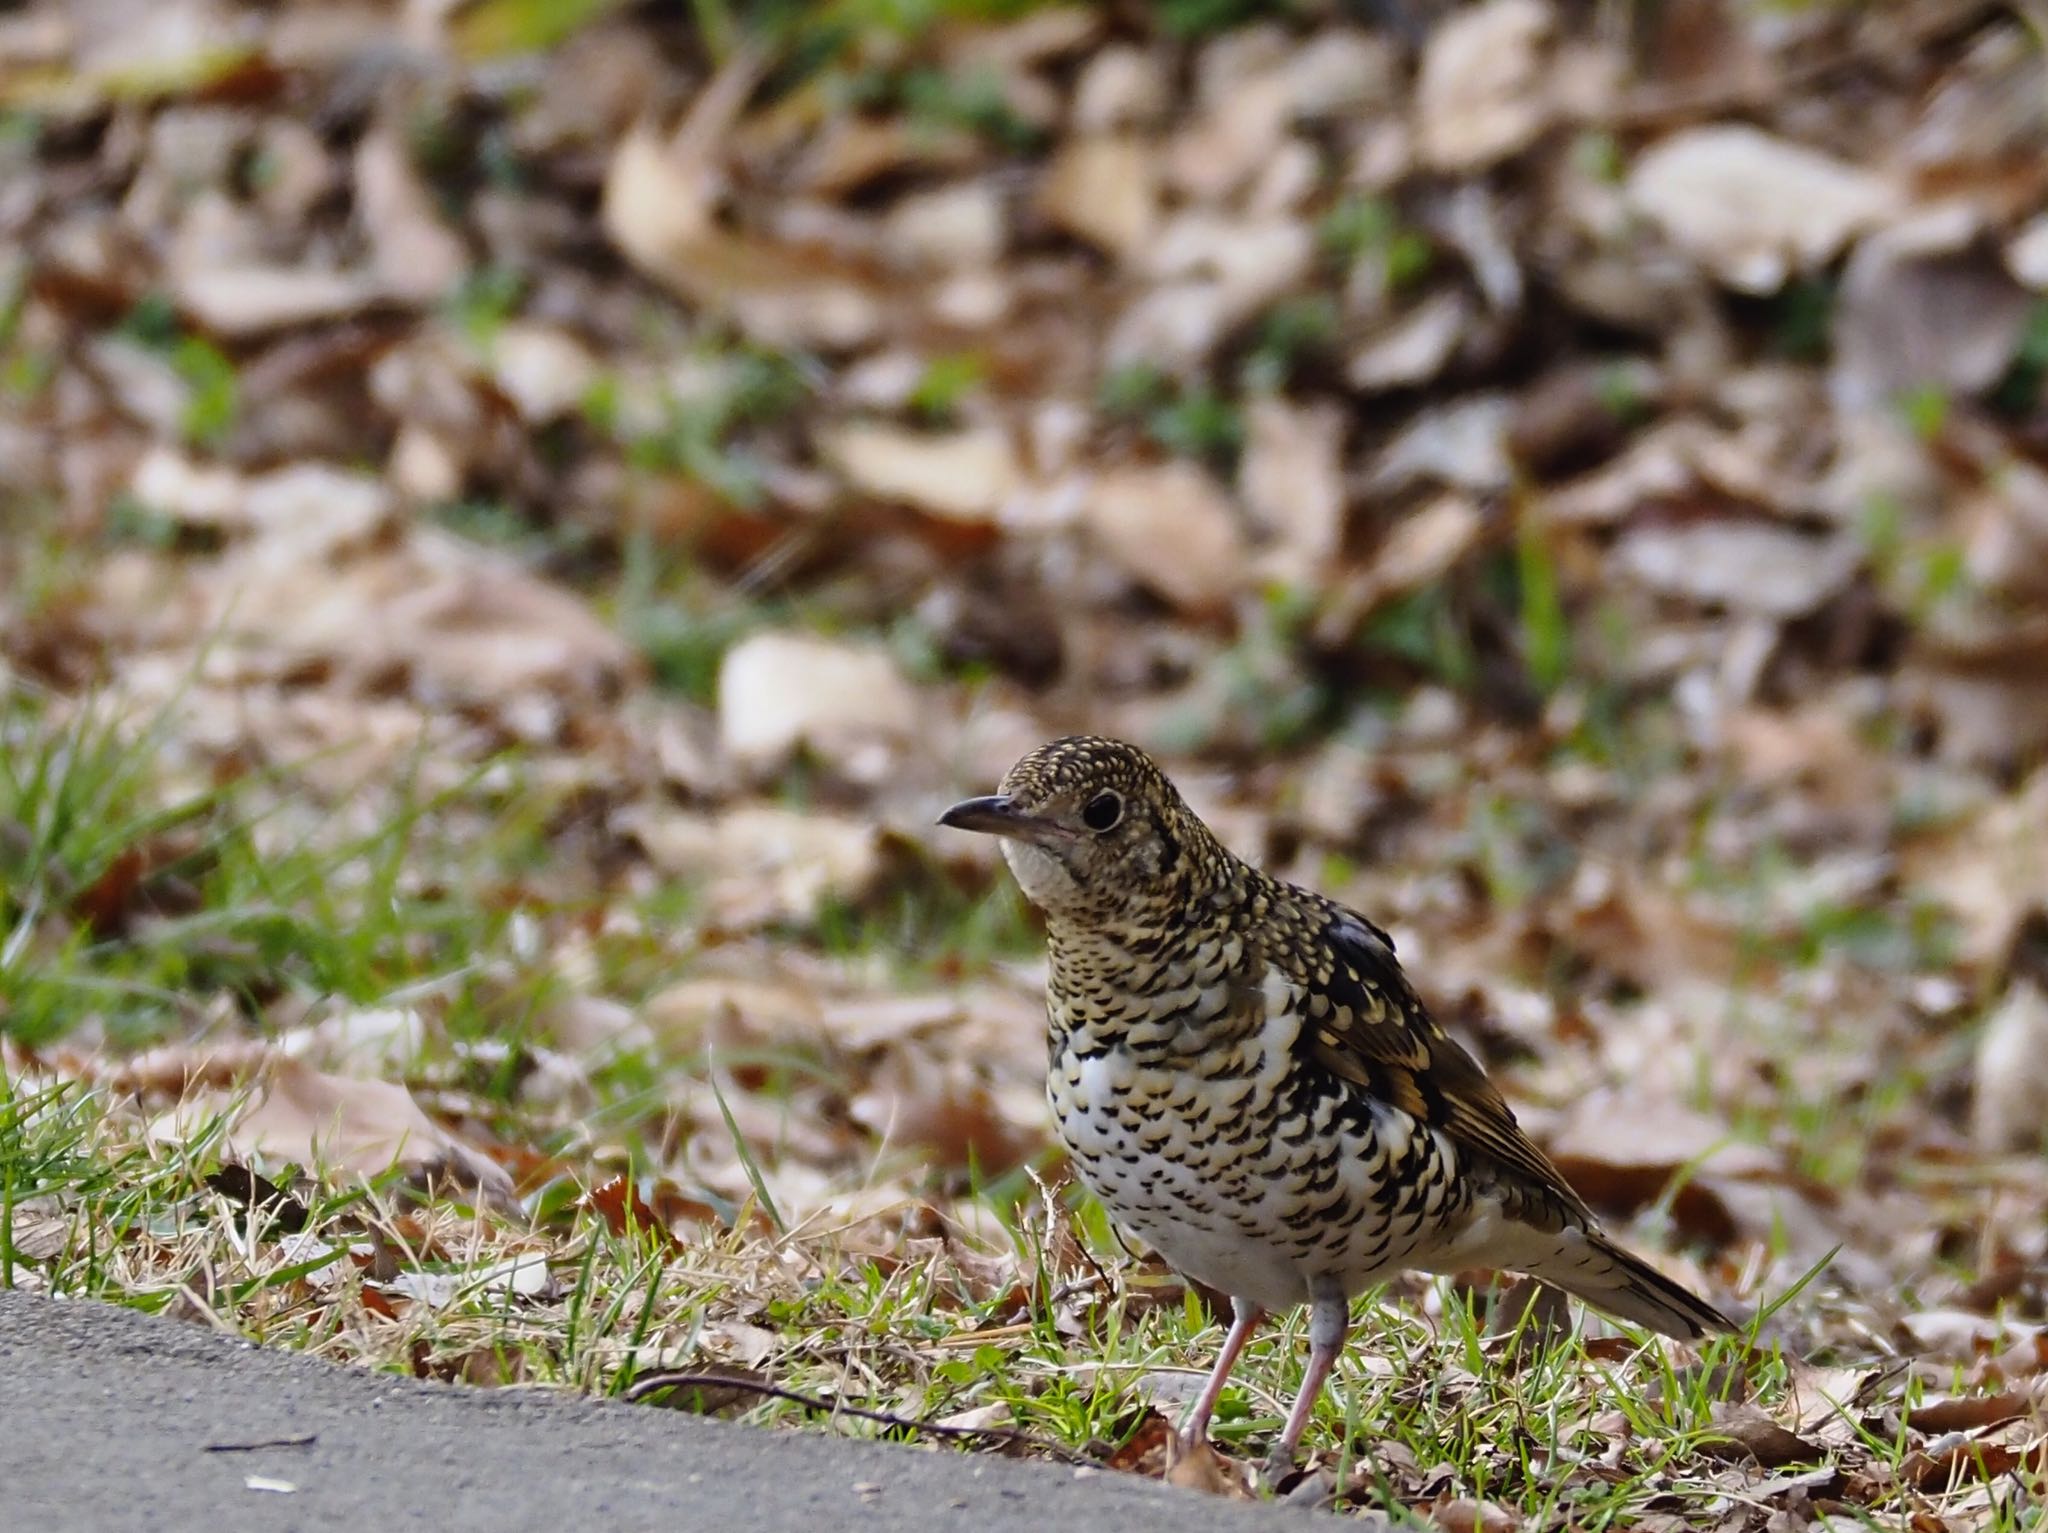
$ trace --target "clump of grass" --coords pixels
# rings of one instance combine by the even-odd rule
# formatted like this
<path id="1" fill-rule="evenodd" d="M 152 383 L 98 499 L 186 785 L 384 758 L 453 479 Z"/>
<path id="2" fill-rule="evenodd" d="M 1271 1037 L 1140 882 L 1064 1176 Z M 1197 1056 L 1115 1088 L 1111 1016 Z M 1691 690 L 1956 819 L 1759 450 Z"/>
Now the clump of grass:
<path id="1" fill-rule="evenodd" d="M 185 440 L 194 445 L 215 450 L 224 445 L 236 426 L 240 412 L 239 380 L 235 363 L 210 340 L 183 328 L 168 297 L 152 293 L 138 302 L 119 328 L 119 334 L 163 356 L 187 390 L 180 423 Z"/>
<path id="2" fill-rule="evenodd" d="M 1205 383 L 1182 384 L 1148 363 L 1132 363 L 1108 372 L 1102 380 L 1097 397 L 1098 408 L 1112 421 L 1139 426 L 1154 443 L 1169 453 L 1208 462 L 1226 470 L 1233 466 L 1243 444 L 1245 431 L 1241 408 Z"/>

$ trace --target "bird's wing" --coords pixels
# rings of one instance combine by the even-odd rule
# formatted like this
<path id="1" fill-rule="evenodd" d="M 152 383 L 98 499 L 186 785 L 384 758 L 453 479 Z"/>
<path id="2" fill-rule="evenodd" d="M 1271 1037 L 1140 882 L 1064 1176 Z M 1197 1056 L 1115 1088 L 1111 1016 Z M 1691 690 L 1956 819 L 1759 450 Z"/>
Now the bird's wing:
<path id="1" fill-rule="evenodd" d="M 1433 1020 L 1403 973 L 1388 935 L 1352 911 L 1334 905 L 1304 909 L 1292 978 L 1305 989 L 1305 1023 L 1298 1047 L 1324 1069 L 1445 1135 L 1464 1152 L 1484 1159 L 1510 1180 L 1516 1215 L 1552 1227 L 1594 1224 L 1593 1216 L 1551 1163 L 1520 1128 L 1510 1107 L 1479 1064 Z"/>

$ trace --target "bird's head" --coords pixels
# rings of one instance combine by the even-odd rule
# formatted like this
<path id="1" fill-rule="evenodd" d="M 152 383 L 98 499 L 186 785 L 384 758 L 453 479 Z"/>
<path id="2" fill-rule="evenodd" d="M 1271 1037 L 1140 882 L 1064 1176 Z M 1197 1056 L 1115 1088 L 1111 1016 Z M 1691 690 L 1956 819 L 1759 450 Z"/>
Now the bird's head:
<path id="1" fill-rule="evenodd" d="M 1179 905 L 1214 876 L 1228 856 L 1149 757 L 1130 744 L 1093 736 L 1070 736 L 1047 743 L 1024 756 L 1006 773 L 995 795 L 965 800 L 944 812 L 940 824 L 1000 836 L 1005 857 L 1026 896 L 1053 918 L 1093 924 L 1143 916 L 1150 910 Z"/>

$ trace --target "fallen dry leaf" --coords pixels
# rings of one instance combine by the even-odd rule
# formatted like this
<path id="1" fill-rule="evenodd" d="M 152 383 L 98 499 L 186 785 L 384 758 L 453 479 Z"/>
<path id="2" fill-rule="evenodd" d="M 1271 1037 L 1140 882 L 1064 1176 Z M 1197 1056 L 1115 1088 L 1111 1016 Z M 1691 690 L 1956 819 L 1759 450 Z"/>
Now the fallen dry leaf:
<path id="1" fill-rule="evenodd" d="M 1251 1500 L 1252 1492 L 1244 1468 L 1219 1452 L 1211 1443 L 1204 1441 L 1183 1449 L 1176 1435 L 1169 1435 L 1166 1447 L 1167 1463 L 1162 1477 L 1168 1484 L 1234 1500 Z"/>
<path id="2" fill-rule="evenodd" d="M 1246 411 L 1246 443 L 1239 471 L 1238 492 L 1249 514 L 1274 543 L 1260 561 L 1269 576 L 1292 585 L 1313 586 L 1325 582 L 1343 538 L 1347 496 L 1343 478 L 1344 416 L 1334 408 L 1302 409 L 1276 399 L 1258 399 Z"/>
<path id="3" fill-rule="evenodd" d="M 1975 1053 L 1972 1131 L 1978 1147 L 1993 1153 L 2035 1151 L 2048 1139 L 2048 995 L 2030 979 L 2016 980 L 1984 1025 Z"/>
<path id="4" fill-rule="evenodd" d="M 718 681 L 719 742 L 731 760 L 750 776 L 765 777 L 783 768 L 800 750 L 809 750 L 838 775 L 855 782 L 876 783 L 892 770 L 913 742 L 919 723 L 919 701 L 888 654 L 876 647 L 848 644 L 797 634 L 764 631 L 734 645 L 721 662 Z"/>
<path id="5" fill-rule="evenodd" d="M 1440 1497 L 1427 1508 L 1428 1520 L 1445 1533 L 1513 1533 L 1521 1524 L 1511 1511 L 1493 1502 L 1474 1498 L 1444 1495 Z"/>
<path id="6" fill-rule="evenodd" d="M 1415 100 L 1416 138 L 1424 161 L 1434 169 L 1451 173 L 1477 171 L 1527 148 L 1546 125 L 1551 111 L 1542 51 L 1556 24 L 1555 12 L 1542 0 L 1486 0 L 1452 14 L 1434 29 L 1423 55 Z"/>
<path id="7" fill-rule="evenodd" d="M 1237 514 L 1220 485 L 1207 473 L 1191 463 L 1176 462 L 1158 466 L 1114 469 L 1098 477 L 1087 492 L 1083 521 L 1104 552 L 1134 580 L 1177 606 L 1194 611 L 1214 610 L 1241 589 L 1245 576 L 1244 538 Z"/>
<path id="8" fill-rule="evenodd" d="M 1847 409 L 1880 409 L 1918 388 L 1935 387 L 1957 396 L 1983 393 L 2003 378 L 2018 350 L 2035 300 L 2007 271 L 1979 218 L 1965 205 L 1951 204 L 1881 229 L 1860 240 L 1845 267 L 1834 321 L 1832 378 L 1838 403 Z"/>
<path id="9" fill-rule="evenodd" d="M 1943 1400 L 1926 1401 L 1906 1413 L 1906 1423 L 1912 1430 L 1933 1434 L 1980 1430 L 1999 1426 L 2041 1411 L 2048 1404 L 2039 1388 L 2022 1388 L 1987 1395 L 1958 1396 Z"/>
<path id="10" fill-rule="evenodd" d="M 370 237 L 375 274 L 387 292 L 408 302 L 432 303 L 448 296 L 469 270 L 470 258 L 460 238 L 443 222 L 411 162 L 401 136 L 388 125 L 375 126 L 357 143 L 353 170 L 358 215 Z"/>
<path id="11" fill-rule="evenodd" d="M 1756 1406 L 1747 1404 L 1716 1405 L 1712 1414 L 1712 1435 L 1701 1438 L 1700 1450 L 1711 1457 L 1724 1458 L 1732 1456 L 1750 1459 L 1766 1469 L 1777 1469 L 1790 1464 L 1811 1463 L 1823 1457 L 1826 1451 L 1817 1443 L 1810 1442 L 1778 1423 Z"/>
<path id="12" fill-rule="evenodd" d="M 2048 769 L 2035 772 L 2013 793 L 1993 801 L 1941 833 L 1914 839 L 1902 851 L 1903 872 L 1912 885 L 1948 906 L 1959 923 L 1961 957 L 1979 964 L 2002 956 L 2027 916 L 2048 906 Z"/>
<path id="13" fill-rule="evenodd" d="M 173 1142 L 189 1139 L 199 1125 L 218 1115 L 228 1119 L 221 1146 L 239 1159 L 291 1164 L 349 1177 L 378 1177 L 398 1166 L 431 1177 L 445 1176 L 495 1198 L 511 1199 L 512 1179 L 497 1164 L 429 1119 L 402 1085 L 325 1073 L 293 1058 L 273 1058 L 246 1096 L 200 1091 L 152 1123 L 151 1134 Z"/>
<path id="14" fill-rule="evenodd" d="M 1652 526 L 1629 530 L 1614 550 L 1619 568 L 1654 590 L 1696 602 L 1714 604 L 1778 618 L 1803 616 L 1843 589 L 1861 561 L 1861 548 L 1846 539 L 1817 540 L 1777 525 L 1749 521 L 1719 520 L 1672 526 Z"/>
<path id="15" fill-rule="evenodd" d="M 713 929 L 730 934 L 783 923 L 813 921 L 828 903 L 857 910 L 878 891 L 890 865 L 875 827 L 864 819 L 842 815 L 805 814 L 767 806 L 737 807 L 716 816 L 666 811 L 647 805 L 618 817 L 618 829 L 634 839 L 656 866 L 673 876 L 688 878 L 701 887 L 706 917 Z"/>
<path id="16" fill-rule="evenodd" d="M 1159 215 L 1159 177 L 1155 150 L 1132 137 L 1106 135 L 1068 140 L 1047 169 L 1038 189 L 1038 206 L 1046 218 L 1060 228 L 1124 261 L 1136 259 L 1156 228 Z"/>
<path id="17" fill-rule="evenodd" d="M 1658 141 L 1640 155 L 1628 174 L 1628 196 L 1676 244 L 1729 286 L 1749 293 L 1773 293 L 1791 277 L 1832 259 L 1853 237 L 1890 219 L 1898 212 L 1899 196 L 1881 176 L 1746 125 L 1719 124 L 1682 130 Z"/>
<path id="18" fill-rule="evenodd" d="M 910 431 L 871 422 L 852 423 L 827 434 L 820 444 L 824 455 L 859 492 L 884 500 L 901 502 L 934 515 L 966 522 L 992 522 L 1021 484 L 1022 468 L 1007 432 L 991 426 L 947 433 Z"/>

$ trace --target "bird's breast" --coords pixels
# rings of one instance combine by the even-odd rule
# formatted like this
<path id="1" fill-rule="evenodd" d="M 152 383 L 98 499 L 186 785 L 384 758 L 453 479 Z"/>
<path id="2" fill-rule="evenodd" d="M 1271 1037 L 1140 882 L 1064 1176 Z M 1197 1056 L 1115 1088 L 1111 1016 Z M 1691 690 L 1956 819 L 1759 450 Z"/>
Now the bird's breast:
<path id="1" fill-rule="evenodd" d="M 1302 988 L 1276 969 L 1211 976 L 1191 970 L 1161 976 L 1170 982 L 1141 996 L 1106 988 L 1053 991 L 1047 1095 L 1052 1114 L 1078 1174 L 1117 1221 L 1181 1269 L 1220 1288 L 1276 1306 L 1305 1297 L 1311 1279 L 1335 1275 L 1349 1287 L 1375 1279 L 1433 1243 L 1447 1208 L 1451 1163 L 1436 1136 L 1408 1115 L 1305 1063 L 1297 1042 L 1309 1021 Z"/>

